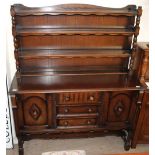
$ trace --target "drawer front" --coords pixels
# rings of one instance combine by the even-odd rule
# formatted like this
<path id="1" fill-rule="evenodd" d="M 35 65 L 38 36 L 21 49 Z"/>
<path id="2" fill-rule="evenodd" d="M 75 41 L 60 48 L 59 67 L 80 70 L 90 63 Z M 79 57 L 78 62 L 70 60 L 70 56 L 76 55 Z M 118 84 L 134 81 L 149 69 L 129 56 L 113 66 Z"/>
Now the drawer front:
<path id="1" fill-rule="evenodd" d="M 78 118 L 76 119 L 59 119 L 58 122 L 58 126 L 63 126 L 67 127 L 74 126 L 87 126 L 96 125 L 96 121 L 97 123 L 96 118 Z"/>
<path id="2" fill-rule="evenodd" d="M 99 102 L 99 93 L 95 92 L 84 92 L 80 93 L 82 92 L 79 92 L 75 93 L 61 93 L 59 96 L 59 104 L 75 104 L 82 103 L 80 104 L 89 103 L 93 103 L 91 104 L 95 103 L 94 104 Z"/>
<path id="3" fill-rule="evenodd" d="M 81 107 L 77 106 L 73 107 L 69 106 L 70 107 L 64 106 L 66 107 L 62 106 L 64 107 L 57 107 L 57 113 L 60 114 L 76 114 L 81 113 L 79 114 L 86 113 L 97 113 L 98 109 L 97 111 L 97 106 L 79 106 Z"/>

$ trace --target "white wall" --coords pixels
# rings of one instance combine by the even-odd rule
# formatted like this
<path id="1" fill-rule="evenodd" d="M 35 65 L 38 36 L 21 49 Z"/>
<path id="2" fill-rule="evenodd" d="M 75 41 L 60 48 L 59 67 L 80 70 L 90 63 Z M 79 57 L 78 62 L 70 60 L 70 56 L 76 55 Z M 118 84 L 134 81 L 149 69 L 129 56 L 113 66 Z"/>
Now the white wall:
<path id="1" fill-rule="evenodd" d="M 65 3 L 81 3 L 98 5 L 108 7 L 123 7 L 130 4 L 135 4 L 138 6 L 142 6 L 143 10 L 143 13 L 141 19 L 140 30 L 140 34 L 138 37 L 138 41 L 148 41 L 149 39 L 148 29 L 149 27 L 149 20 L 148 22 L 149 17 L 148 13 L 149 5 L 149 0 L 117 0 L 119 1 L 113 0 L 50 0 L 52 1 L 39 0 L 35 1 L 31 0 L 10 0 L 7 4 L 6 9 L 8 10 L 6 16 L 6 25 L 7 47 L 7 51 L 6 55 L 7 57 L 7 68 L 8 82 L 10 86 L 11 82 L 11 81 L 13 77 L 16 70 L 15 66 L 14 51 L 13 43 L 12 30 L 11 20 L 10 11 L 10 5 L 15 3 L 19 3 L 23 4 L 27 6 L 48 6 Z M 13 131 L 14 133 L 14 130 Z"/>

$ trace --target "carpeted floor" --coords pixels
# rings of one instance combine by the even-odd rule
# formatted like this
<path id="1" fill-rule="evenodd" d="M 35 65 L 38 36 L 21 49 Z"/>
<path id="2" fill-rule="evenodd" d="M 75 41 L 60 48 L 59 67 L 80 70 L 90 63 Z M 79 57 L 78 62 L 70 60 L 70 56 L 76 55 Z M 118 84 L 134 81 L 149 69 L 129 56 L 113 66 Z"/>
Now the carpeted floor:
<path id="1" fill-rule="evenodd" d="M 106 154 L 109 155 L 149 155 L 149 153 L 147 152 L 143 153 L 125 153 L 121 154 L 123 153 L 117 154 Z"/>
<path id="2" fill-rule="evenodd" d="M 144 152 L 148 152 L 149 150 L 149 146 L 147 145 L 137 145 L 137 148 L 135 149 L 130 149 L 128 152 L 124 151 L 124 144 L 121 138 L 120 137 L 112 136 L 108 136 L 104 137 L 91 138 L 73 139 L 66 139 L 46 140 L 32 140 L 24 143 L 24 155 L 41 155 L 41 153 L 51 151 L 70 150 L 85 150 L 87 154 L 88 155 L 100 155 L 117 153 Z M 16 144 L 14 149 L 7 150 L 7 154 L 5 155 L 18 155 L 18 147 Z"/>

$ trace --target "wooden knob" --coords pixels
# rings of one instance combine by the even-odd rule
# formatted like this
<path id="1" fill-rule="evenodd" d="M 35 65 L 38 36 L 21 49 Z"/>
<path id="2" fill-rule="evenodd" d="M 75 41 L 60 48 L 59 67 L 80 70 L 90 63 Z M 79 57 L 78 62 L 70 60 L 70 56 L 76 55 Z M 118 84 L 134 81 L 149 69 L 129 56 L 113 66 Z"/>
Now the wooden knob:
<path id="1" fill-rule="evenodd" d="M 90 108 L 89 107 L 88 112 L 92 112 L 92 109 Z"/>
<path id="2" fill-rule="evenodd" d="M 34 110 L 33 115 L 36 116 L 37 114 L 36 110 L 35 112 Z"/>
<path id="3" fill-rule="evenodd" d="M 90 96 L 89 99 L 90 101 L 94 101 L 94 96 Z"/>
<path id="4" fill-rule="evenodd" d="M 64 110 L 65 113 L 68 113 L 69 111 L 68 107 L 67 109 L 66 107 Z"/>
<path id="5" fill-rule="evenodd" d="M 70 97 L 68 96 L 66 96 L 65 99 L 65 101 L 70 101 Z"/>
<path id="6" fill-rule="evenodd" d="M 89 126 L 91 124 L 91 120 L 88 120 L 87 123 Z"/>
<path id="7" fill-rule="evenodd" d="M 92 133 L 96 132 L 93 130 L 88 131 L 91 133 Z"/>
<path id="8" fill-rule="evenodd" d="M 68 121 L 65 121 L 64 124 L 66 126 L 68 126 Z"/>
<path id="9" fill-rule="evenodd" d="M 118 107 L 117 111 L 118 110 L 120 112 L 124 111 L 123 110 L 123 108 L 122 107 Z"/>

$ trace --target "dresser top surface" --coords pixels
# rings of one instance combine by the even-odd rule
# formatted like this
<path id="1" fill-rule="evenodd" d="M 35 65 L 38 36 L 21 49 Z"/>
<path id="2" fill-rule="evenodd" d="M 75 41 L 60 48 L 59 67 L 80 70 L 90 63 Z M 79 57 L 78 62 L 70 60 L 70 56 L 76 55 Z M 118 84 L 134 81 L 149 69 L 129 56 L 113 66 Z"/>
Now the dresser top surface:
<path id="1" fill-rule="evenodd" d="M 127 75 L 117 74 L 107 74 L 103 75 L 65 75 L 39 76 L 29 76 L 17 78 L 16 77 L 15 75 L 10 91 L 11 94 L 22 93 L 31 93 L 29 92 L 37 93 L 42 92 L 46 93 L 57 92 L 64 92 L 93 91 L 111 91 L 118 90 L 116 91 L 127 90 L 139 90 L 143 89 L 143 88 L 139 82 L 134 78 L 130 78 L 129 79 Z"/>

